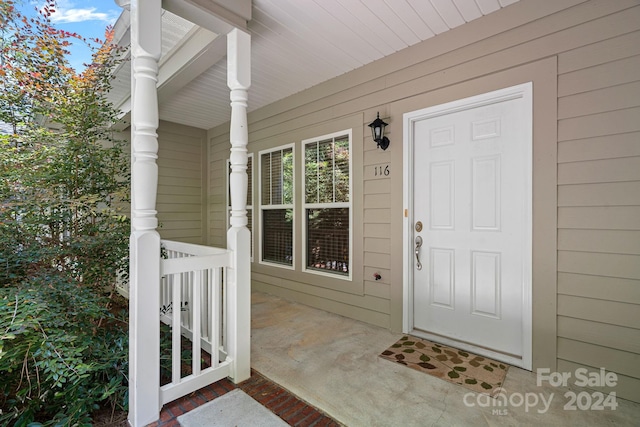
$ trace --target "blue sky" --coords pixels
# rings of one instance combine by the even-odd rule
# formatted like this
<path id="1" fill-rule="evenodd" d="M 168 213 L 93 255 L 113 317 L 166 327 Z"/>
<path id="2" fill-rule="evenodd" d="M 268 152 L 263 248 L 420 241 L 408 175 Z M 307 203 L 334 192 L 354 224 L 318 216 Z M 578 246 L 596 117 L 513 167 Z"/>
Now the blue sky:
<path id="1" fill-rule="evenodd" d="M 106 26 L 114 24 L 121 12 L 114 0 L 57 0 L 57 9 L 51 17 L 52 22 L 56 28 L 76 33 L 88 39 L 95 38 L 104 39 L 104 33 Z M 69 49 L 71 53 L 70 64 L 79 72 L 85 68 L 83 64 L 91 61 L 91 51 L 81 43 L 76 43 Z M 24 0 L 20 8 L 25 14 L 30 15 L 34 13 L 36 8 L 41 8 L 43 0 Z"/>

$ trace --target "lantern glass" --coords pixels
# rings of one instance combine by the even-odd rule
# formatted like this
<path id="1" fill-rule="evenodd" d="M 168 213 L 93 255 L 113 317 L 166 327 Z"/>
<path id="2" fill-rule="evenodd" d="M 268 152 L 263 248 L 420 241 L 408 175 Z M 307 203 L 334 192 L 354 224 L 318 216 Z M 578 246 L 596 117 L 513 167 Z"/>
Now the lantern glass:
<path id="1" fill-rule="evenodd" d="M 379 118 L 379 114 L 378 112 L 376 120 L 375 120 L 368 126 L 371 128 L 372 132 L 372 137 L 374 141 L 379 142 L 384 139 L 384 130 L 386 125 L 388 124 Z"/>

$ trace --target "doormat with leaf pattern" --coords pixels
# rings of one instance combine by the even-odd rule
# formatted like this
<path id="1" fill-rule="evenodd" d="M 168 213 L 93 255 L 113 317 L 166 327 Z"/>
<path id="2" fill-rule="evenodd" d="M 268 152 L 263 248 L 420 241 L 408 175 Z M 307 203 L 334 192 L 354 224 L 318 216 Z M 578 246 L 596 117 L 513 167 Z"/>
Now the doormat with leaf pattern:
<path id="1" fill-rule="evenodd" d="M 419 338 L 404 335 L 400 340 L 382 353 L 380 357 L 406 366 L 416 370 L 465 387 L 479 393 L 491 394 L 495 389 L 502 387 L 509 365 L 484 357 Z"/>

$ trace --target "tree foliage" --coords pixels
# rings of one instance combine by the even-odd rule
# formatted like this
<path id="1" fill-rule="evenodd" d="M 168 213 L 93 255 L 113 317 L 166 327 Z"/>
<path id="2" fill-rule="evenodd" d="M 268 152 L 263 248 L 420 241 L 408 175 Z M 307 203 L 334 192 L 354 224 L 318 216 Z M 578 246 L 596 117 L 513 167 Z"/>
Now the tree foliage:
<path id="1" fill-rule="evenodd" d="M 117 63 L 117 50 L 112 43 L 113 32 L 108 27 L 104 40 L 85 40 L 78 35 L 55 29 L 49 18 L 56 8 L 55 0 L 47 0 L 34 18 L 28 18 L 20 13 L 11 0 L 0 0 L 0 120 L 10 132 L 0 134 L 0 336 L 0 406 L 2 410 L 1 420 L 24 426 L 35 420 L 48 424 L 87 424 L 89 411 L 99 402 L 107 400 L 122 407 L 126 383 L 122 367 L 126 362 L 126 330 L 122 322 L 115 320 L 110 308 L 115 296 L 114 287 L 116 274 L 127 269 L 129 222 L 123 212 L 128 192 L 128 160 L 121 143 L 113 138 L 111 126 L 117 119 L 117 112 L 107 100 L 113 68 Z M 68 47 L 72 41 L 88 43 L 93 49 L 93 62 L 78 74 L 68 63 Z"/>

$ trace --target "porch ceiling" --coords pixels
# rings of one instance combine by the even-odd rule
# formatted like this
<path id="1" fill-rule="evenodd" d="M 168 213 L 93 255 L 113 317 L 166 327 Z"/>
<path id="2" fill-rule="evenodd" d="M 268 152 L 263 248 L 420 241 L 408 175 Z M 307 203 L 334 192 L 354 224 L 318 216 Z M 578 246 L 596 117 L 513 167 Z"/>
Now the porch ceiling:
<path id="1" fill-rule="evenodd" d="M 252 0 L 252 18 L 248 23 L 248 30 L 252 37 L 252 85 L 249 91 L 249 112 L 377 60 L 514 3 L 519 0 Z M 160 64 L 170 64 L 173 56 L 175 72 L 159 83 L 165 91 L 159 93 L 160 119 L 204 129 L 212 128 L 230 120 L 229 91 L 226 85 L 225 36 L 220 37 L 166 11 L 163 17 L 163 57 Z M 130 74 L 127 66 L 118 72 L 114 87 L 112 98 L 119 107 L 127 111 Z M 179 50 L 185 50 L 187 45 L 196 59 L 189 60 L 177 58 Z M 128 44 L 128 37 L 121 40 Z"/>

